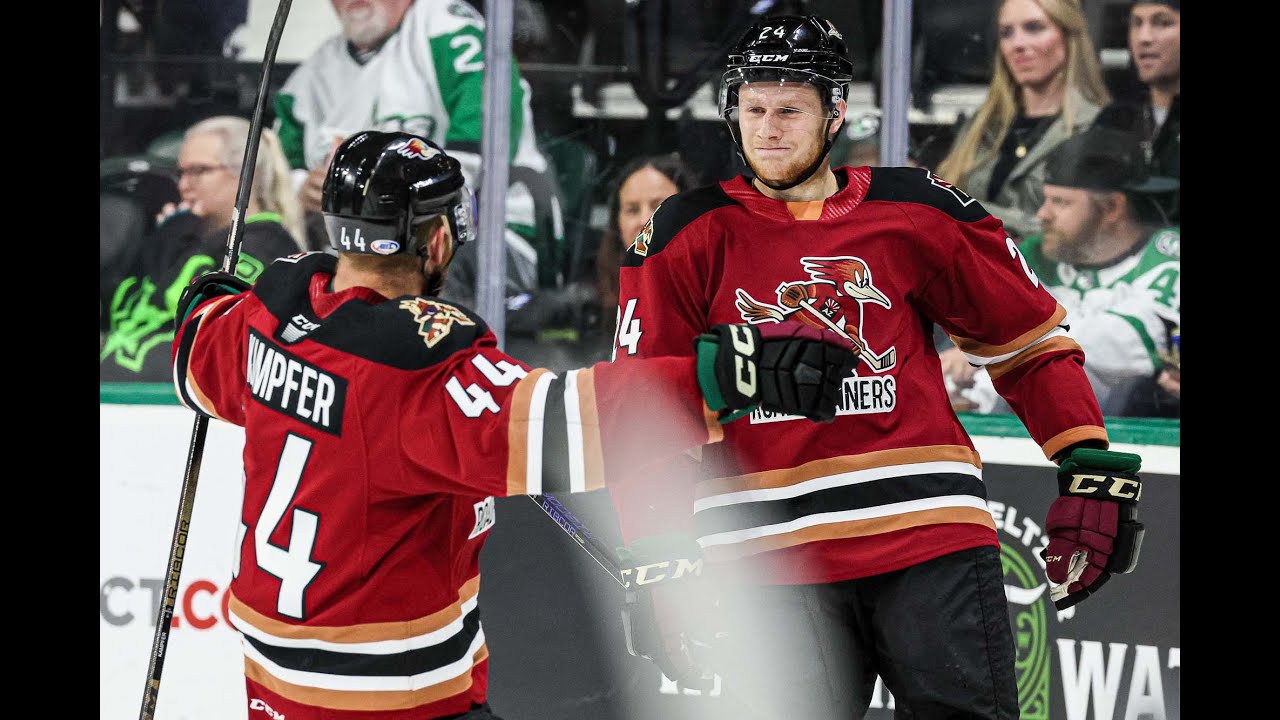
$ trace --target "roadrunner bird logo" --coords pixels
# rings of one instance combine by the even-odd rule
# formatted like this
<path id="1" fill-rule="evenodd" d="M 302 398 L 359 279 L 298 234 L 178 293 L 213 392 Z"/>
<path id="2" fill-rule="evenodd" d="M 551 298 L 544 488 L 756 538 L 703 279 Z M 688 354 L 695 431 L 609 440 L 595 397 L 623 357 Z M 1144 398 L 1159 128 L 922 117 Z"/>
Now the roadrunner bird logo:
<path id="1" fill-rule="evenodd" d="M 793 314 L 799 321 L 814 327 L 830 329 L 845 337 L 860 354 L 864 363 L 876 372 L 889 370 L 896 365 L 896 347 L 890 347 L 879 355 L 870 349 L 863 336 L 863 315 L 862 304 L 870 302 L 892 310 L 892 303 L 872 282 L 871 271 L 861 259 L 849 256 L 835 257 L 807 257 L 801 259 L 802 267 L 812 280 L 781 283 L 776 290 L 778 306 L 757 301 L 741 288 L 737 289 L 736 305 L 743 319 L 752 324 L 781 321 Z"/>
<path id="2" fill-rule="evenodd" d="M 471 326 L 476 324 L 461 311 L 451 305 L 421 298 L 414 298 L 400 302 L 400 308 L 411 312 L 419 326 L 418 333 L 423 336 L 428 347 L 433 347 L 450 332 L 455 324 Z"/>

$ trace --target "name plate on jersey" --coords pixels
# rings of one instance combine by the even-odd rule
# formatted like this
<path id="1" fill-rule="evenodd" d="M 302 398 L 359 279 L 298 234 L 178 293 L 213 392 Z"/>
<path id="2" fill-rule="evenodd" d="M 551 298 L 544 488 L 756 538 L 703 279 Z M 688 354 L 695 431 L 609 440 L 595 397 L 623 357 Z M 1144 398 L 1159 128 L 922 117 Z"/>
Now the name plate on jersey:
<path id="1" fill-rule="evenodd" d="M 863 377 L 857 376 L 845 378 L 842 396 L 838 402 L 837 415 L 859 415 L 892 412 L 896 407 L 896 380 L 892 375 Z M 751 424 L 756 424 L 795 420 L 804 420 L 802 416 L 770 412 L 757 408 L 749 415 Z"/>
<path id="2" fill-rule="evenodd" d="M 252 329 L 249 334 L 246 377 L 252 397 L 257 401 L 317 429 L 335 436 L 340 436 L 348 382 L 315 366 L 286 351 Z"/>

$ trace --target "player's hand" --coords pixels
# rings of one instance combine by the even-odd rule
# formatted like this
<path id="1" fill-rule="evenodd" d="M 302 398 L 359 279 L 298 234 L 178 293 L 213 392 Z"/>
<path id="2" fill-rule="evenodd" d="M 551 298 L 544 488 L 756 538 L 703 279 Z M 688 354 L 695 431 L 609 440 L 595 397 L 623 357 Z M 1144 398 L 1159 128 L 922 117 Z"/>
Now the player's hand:
<path id="1" fill-rule="evenodd" d="M 1071 607 L 1095 592 L 1116 573 L 1128 573 L 1136 567 L 1145 530 L 1143 524 L 1137 521 L 1137 504 L 1141 495 L 1141 481 L 1138 476 L 1141 460 L 1138 455 L 1088 448 L 1076 448 L 1062 460 L 1058 473 L 1060 495 L 1051 505 L 1047 515 L 1046 528 L 1050 541 L 1041 555 L 1046 562 L 1046 573 L 1050 583 L 1050 596 L 1059 611 Z"/>
<path id="2" fill-rule="evenodd" d="M 720 412 L 719 421 L 724 424 L 748 413 L 757 406 L 771 412 L 803 416 L 815 421 L 829 422 L 834 419 L 843 390 L 843 383 L 859 362 L 858 354 L 847 339 L 830 330 L 815 328 L 792 319 L 776 323 L 717 325 L 695 339 L 699 383 L 709 409 Z"/>
<path id="3" fill-rule="evenodd" d="M 194 278 L 181 294 L 177 303 L 174 326 L 180 328 L 195 307 L 207 300 L 220 296 L 238 294 L 251 288 L 250 284 L 232 274 L 220 271 L 205 273 Z"/>
<path id="4" fill-rule="evenodd" d="M 620 551 L 623 579 L 627 586 L 621 614 L 626 648 L 631 655 L 651 660 L 664 675 L 682 687 L 705 691 L 712 687 L 714 677 L 704 664 L 710 649 L 711 619 L 714 609 L 714 601 L 709 584 L 700 579 L 702 563 L 700 546 L 690 537 L 685 535 L 666 535 L 639 539 Z"/>

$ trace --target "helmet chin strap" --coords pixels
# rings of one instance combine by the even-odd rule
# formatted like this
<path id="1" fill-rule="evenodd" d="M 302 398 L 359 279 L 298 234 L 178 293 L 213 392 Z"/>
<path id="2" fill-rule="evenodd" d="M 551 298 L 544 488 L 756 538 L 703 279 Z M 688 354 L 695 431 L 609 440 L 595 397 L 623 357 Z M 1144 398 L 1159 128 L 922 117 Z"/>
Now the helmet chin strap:
<path id="1" fill-rule="evenodd" d="M 818 169 L 826 162 L 827 156 L 834 142 L 834 138 L 829 132 L 832 122 L 839 117 L 837 109 L 836 115 L 828 119 L 823 131 L 825 139 L 823 148 L 812 163 L 793 181 L 777 183 L 766 180 L 757 173 L 755 179 L 775 191 L 784 191 L 796 186 L 810 179 Z M 745 163 L 747 157 L 743 151 L 743 158 Z"/>

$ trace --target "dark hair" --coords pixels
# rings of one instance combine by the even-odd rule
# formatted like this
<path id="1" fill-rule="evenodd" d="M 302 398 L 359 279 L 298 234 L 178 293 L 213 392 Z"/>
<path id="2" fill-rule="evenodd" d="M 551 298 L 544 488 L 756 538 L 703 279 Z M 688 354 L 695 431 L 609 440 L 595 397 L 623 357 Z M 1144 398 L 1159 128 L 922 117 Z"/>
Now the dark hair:
<path id="1" fill-rule="evenodd" d="M 598 302 L 601 309 L 600 321 L 606 330 L 612 330 L 618 293 L 618 269 L 621 259 L 622 251 L 618 219 L 620 212 L 620 191 L 623 184 L 638 171 L 645 168 L 652 168 L 662 174 L 676 186 L 678 192 L 689 190 L 701 182 L 699 174 L 676 152 L 657 155 L 647 155 L 636 157 L 623 166 L 615 175 L 610 187 L 608 202 L 608 224 L 601 234 L 595 265 L 595 282 Z"/>
<path id="2" fill-rule="evenodd" d="M 684 191 L 693 187 L 699 180 L 699 175 L 676 151 L 663 154 L 641 156 L 634 158 L 622 167 L 614 177 L 614 181 L 611 185 L 608 201 L 609 218 L 605 236 L 613 235 L 613 241 L 618 242 L 617 235 L 619 231 L 617 221 L 620 210 L 620 191 L 622 186 L 633 174 L 649 166 L 661 173 L 676 186 L 678 191 Z M 606 238 L 602 238 L 602 245 Z"/>

